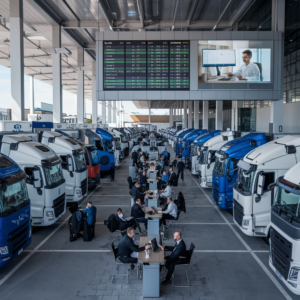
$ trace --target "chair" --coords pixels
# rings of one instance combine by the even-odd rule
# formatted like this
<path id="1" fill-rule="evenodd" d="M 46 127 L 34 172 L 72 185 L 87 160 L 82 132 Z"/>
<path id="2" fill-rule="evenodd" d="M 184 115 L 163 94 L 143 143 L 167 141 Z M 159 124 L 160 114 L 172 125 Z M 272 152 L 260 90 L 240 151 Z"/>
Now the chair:
<path id="1" fill-rule="evenodd" d="M 129 186 L 129 190 L 131 190 L 133 186 L 132 178 L 129 176 L 127 179 Z"/>
<path id="2" fill-rule="evenodd" d="M 118 248 L 115 247 L 114 242 L 116 241 L 113 241 L 111 245 L 112 251 L 114 255 L 115 263 L 117 266 L 117 274 L 111 274 L 112 277 L 113 275 L 111 283 L 114 283 L 115 277 L 118 276 L 123 276 L 127 277 L 127 286 L 129 283 L 129 272 L 127 272 L 131 270 L 127 269 L 125 274 L 120 274 L 119 271 L 119 266 L 122 265 L 126 265 L 126 263 L 121 262 L 118 258 Z M 139 270 L 138 263 L 136 264 L 137 268 L 137 280 L 139 277 Z"/>
<path id="3" fill-rule="evenodd" d="M 175 225 L 175 221 L 178 221 L 181 211 L 182 210 L 178 210 L 177 217 L 174 219 L 168 219 L 166 220 L 166 224 L 170 226 L 168 226 L 171 230 L 171 227 L 173 232 Z M 165 230 L 165 226 L 163 226 L 163 233 L 165 237 L 164 230 Z M 183 230 L 178 230 L 181 231 Z"/>
<path id="4" fill-rule="evenodd" d="M 260 63 L 255 62 L 254 65 L 255 63 L 258 67 L 260 71 L 260 81 L 262 81 L 262 64 Z"/>
<path id="5" fill-rule="evenodd" d="M 175 269 L 172 276 L 173 278 L 172 283 L 174 288 L 175 287 L 189 287 L 190 285 L 190 281 L 188 275 L 187 268 L 190 264 L 191 260 L 195 247 L 194 243 L 191 243 L 190 248 L 190 250 L 186 251 L 186 262 L 178 265 L 176 266 L 185 266 L 185 272 L 188 284 L 189 285 L 181 285 L 179 286 L 175 285 L 174 280 L 175 282 Z"/>

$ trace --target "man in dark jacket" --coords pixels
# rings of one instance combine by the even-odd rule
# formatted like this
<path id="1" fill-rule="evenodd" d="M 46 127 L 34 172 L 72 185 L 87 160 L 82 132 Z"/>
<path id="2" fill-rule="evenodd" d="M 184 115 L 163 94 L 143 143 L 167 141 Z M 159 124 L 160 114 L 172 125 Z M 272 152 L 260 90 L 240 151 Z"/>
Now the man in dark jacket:
<path id="1" fill-rule="evenodd" d="M 185 169 L 184 161 L 183 163 L 181 158 L 180 160 L 177 164 L 178 172 L 178 179 L 180 175 L 181 172 L 181 179 L 184 180 L 184 167 Z"/>
<path id="2" fill-rule="evenodd" d="M 138 153 L 135 149 L 134 152 L 132 152 L 133 165 L 137 164 L 138 157 Z"/>
<path id="3" fill-rule="evenodd" d="M 141 207 L 141 200 L 139 198 L 135 198 L 135 204 L 132 206 L 131 211 L 131 216 L 135 218 L 137 222 L 142 223 L 144 223 L 145 227 L 146 231 L 147 229 L 147 224 L 148 220 L 149 219 L 145 218 L 145 214 Z"/>
<path id="4" fill-rule="evenodd" d="M 173 168 L 169 168 L 169 183 L 170 181 L 171 185 L 175 185 L 177 181 L 177 176 L 175 172 L 174 173 Z"/>
<path id="5" fill-rule="evenodd" d="M 119 208 L 117 210 L 117 216 L 116 214 L 118 225 L 118 229 L 122 231 L 132 226 L 133 226 L 132 218 L 127 218 L 123 215 L 122 210 L 123 209 Z"/>
<path id="6" fill-rule="evenodd" d="M 95 235 L 95 226 L 96 220 L 97 208 L 94 206 L 93 205 L 91 201 L 89 201 L 86 208 L 86 209 L 81 210 L 86 213 L 87 213 L 87 222 L 90 228 L 92 237 L 96 236 Z"/>
<path id="7" fill-rule="evenodd" d="M 168 272 L 163 282 L 162 280 L 162 285 L 166 285 L 171 283 L 171 277 L 174 271 L 175 265 L 183 264 L 187 262 L 186 253 L 186 247 L 185 243 L 182 239 L 181 234 L 180 232 L 175 232 L 174 235 L 175 245 L 174 247 L 168 246 L 160 246 L 162 250 L 167 251 L 172 251 L 171 255 L 164 257 L 166 258 L 165 265 L 165 266 L 168 270 Z"/>
<path id="8" fill-rule="evenodd" d="M 133 187 L 132 186 L 131 194 L 133 198 L 137 198 L 141 199 L 142 203 L 144 202 L 144 195 L 141 191 L 140 188 L 140 183 L 138 182 L 137 181 Z"/>
<path id="9" fill-rule="evenodd" d="M 139 252 L 146 250 L 144 249 L 148 249 L 152 246 L 148 245 L 145 247 L 139 247 L 133 243 L 133 238 L 135 234 L 134 228 L 130 227 L 128 228 L 127 229 L 127 234 L 124 235 L 120 241 L 118 247 L 118 256 L 120 261 L 124 263 L 133 263 L 131 264 L 137 263 L 138 253 Z"/>

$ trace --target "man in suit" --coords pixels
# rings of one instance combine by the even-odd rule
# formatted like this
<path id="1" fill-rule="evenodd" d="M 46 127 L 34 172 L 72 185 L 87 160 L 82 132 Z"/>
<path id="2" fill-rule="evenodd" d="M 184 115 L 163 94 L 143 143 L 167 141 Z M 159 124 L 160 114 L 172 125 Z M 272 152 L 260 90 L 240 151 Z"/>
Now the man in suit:
<path id="1" fill-rule="evenodd" d="M 184 170 L 185 166 L 183 162 L 182 163 L 182 159 L 179 159 L 181 160 L 177 163 L 178 173 L 178 179 L 181 173 L 181 179 L 184 180 Z"/>
<path id="2" fill-rule="evenodd" d="M 135 218 L 136 221 L 140 223 L 144 223 L 145 227 L 146 231 L 147 229 L 148 218 L 145 217 L 145 214 L 141 207 L 141 200 L 139 198 L 135 198 L 135 203 L 131 208 L 131 216 Z"/>
<path id="3" fill-rule="evenodd" d="M 169 183 L 170 181 L 171 185 L 174 185 L 176 183 L 177 177 L 176 173 L 173 171 L 173 168 L 169 168 Z"/>
<path id="4" fill-rule="evenodd" d="M 133 166 L 136 164 L 137 164 L 138 156 L 138 154 L 136 150 L 134 150 L 133 154 L 132 152 Z"/>
<path id="5" fill-rule="evenodd" d="M 170 255 L 165 257 L 166 261 L 165 262 L 165 267 L 167 268 L 168 272 L 165 279 L 161 283 L 162 285 L 166 285 L 171 283 L 171 277 L 174 271 L 175 265 L 183 264 L 187 262 L 186 253 L 186 245 L 181 236 L 181 232 L 175 232 L 174 235 L 175 245 L 174 247 L 168 246 L 160 246 L 163 251 L 170 251 L 171 253 Z"/>
<path id="6" fill-rule="evenodd" d="M 122 231 L 132 226 L 133 226 L 132 218 L 127 218 L 123 215 L 122 210 L 123 209 L 119 208 L 117 210 L 117 216 L 116 214 L 118 225 L 118 229 Z"/>
<path id="7" fill-rule="evenodd" d="M 144 194 L 141 192 L 140 187 L 140 182 L 136 182 L 134 186 L 132 187 L 131 194 L 133 198 L 137 198 L 141 199 L 142 203 L 144 202 Z"/>
<path id="8" fill-rule="evenodd" d="M 87 213 L 87 222 L 90 228 L 92 237 L 92 239 L 95 235 L 95 228 L 96 218 L 97 208 L 94 206 L 93 206 L 91 201 L 90 200 L 87 204 L 87 205 L 86 209 L 81 209 L 81 211 Z"/>
<path id="9" fill-rule="evenodd" d="M 118 251 L 117 255 L 118 255 L 120 261 L 124 263 L 129 263 L 134 264 L 137 263 L 138 253 L 139 252 L 146 250 L 144 249 L 148 249 L 152 246 L 148 245 L 145 247 L 139 247 L 133 243 L 133 237 L 135 236 L 135 232 L 133 227 L 129 227 L 128 229 L 127 227 L 127 234 L 124 235 L 120 241 L 118 247 Z M 132 264 L 132 270 L 134 267 Z"/>

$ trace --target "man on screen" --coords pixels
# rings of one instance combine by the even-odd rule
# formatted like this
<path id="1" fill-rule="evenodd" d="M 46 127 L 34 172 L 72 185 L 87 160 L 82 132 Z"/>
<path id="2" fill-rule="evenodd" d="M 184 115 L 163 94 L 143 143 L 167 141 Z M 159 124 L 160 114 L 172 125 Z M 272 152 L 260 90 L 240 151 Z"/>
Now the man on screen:
<path id="1" fill-rule="evenodd" d="M 242 57 L 244 64 L 240 66 L 240 68 L 234 73 L 229 72 L 228 75 L 229 76 L 235 76 L 239 79 L 245 79 L 249 80 L 258 81 L 260 80 L 260 71 L 257 65 L 257 64 L 251 62 L 252 54 L 253 53 L 249 50 L 245 50 L 242 54 Z"/>

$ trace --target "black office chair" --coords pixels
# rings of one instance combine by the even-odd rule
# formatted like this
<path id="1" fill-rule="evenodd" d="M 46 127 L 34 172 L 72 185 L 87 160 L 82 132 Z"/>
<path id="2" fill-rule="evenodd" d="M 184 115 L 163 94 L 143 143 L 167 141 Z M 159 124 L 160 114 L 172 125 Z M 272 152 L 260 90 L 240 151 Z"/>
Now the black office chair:
<path id="1" fill-rule="evenodd" d="M 167 219 L 166 221 L 166 225 L 171 229 L 172 229 L 173 232 L 175 232 L 174 229 L 175 225 L 175 221 L 178 221 L 181 211 L 182 210 L 178 210 L 177 217 L 174 219 Z M 165 229 L 165 226 L 163 226 L 163 233 L 165 237 L 164 231 Z M 178 231 L 181 232 L 182 232 L 182 228 L 179 228 Z"/>
<path id="2" fill-rule="evenodd" d="M 185 266 L 185 271 L 188 284 L 189 285 L 178 285 L 180 286 L 175 285 L 175 269 L 172 276 L 173 280 L 172 281 L 173 287 L 189 287 L 190 285 L 190 281 L 188 276 L 187 267 L 190 265 L 192 256 L 194 251 L 195 247 L 194 243 L 191 243 L 190 248 L 190 250 L 187 250 L 186 253 L 186 257 L 184 258 L 182 258 L 183 263 L 180 264 L 175 267 L 184 266 Z"/>
<path id="3" fill-rule="evenodd" d="M 129 187 L 130 192 L 133 186 L 132 178 L 129 176 L 127 179 Z"/>
<path id="4" fill-rule="evenodd" d="M 112 280 L 111 283 L 115 283 L 115 277 L 118 276 L 123 276 L 127 277 L 127 286 L 129 283 L 129 271 L 131 271 L 131 269 L 126 269 L 126 273 L 124 274 L 120 274 L 119 271 L 119 266 L 121 265 L 125 265 L 130 263 L 124 263 L 119 260 L 118 255 L 118 249 L 114 244 L 115 241 L 113 241 L 111 245 L 112 251 L 114 255 L 115 263 L 117 267 L 117 274 L 113 274 L 109 275 L 112 276 Z M 137 274 L 137 279 L 139 279 L 139 270 L 138 263 L 136 264 Z"/>

